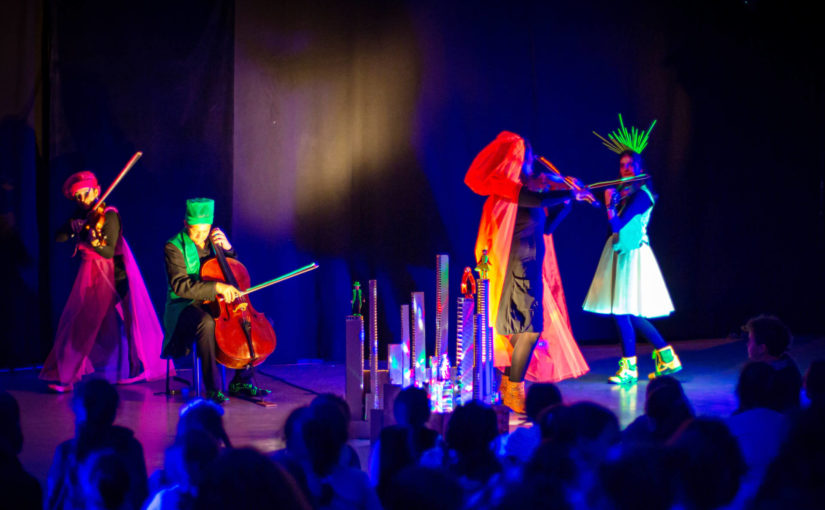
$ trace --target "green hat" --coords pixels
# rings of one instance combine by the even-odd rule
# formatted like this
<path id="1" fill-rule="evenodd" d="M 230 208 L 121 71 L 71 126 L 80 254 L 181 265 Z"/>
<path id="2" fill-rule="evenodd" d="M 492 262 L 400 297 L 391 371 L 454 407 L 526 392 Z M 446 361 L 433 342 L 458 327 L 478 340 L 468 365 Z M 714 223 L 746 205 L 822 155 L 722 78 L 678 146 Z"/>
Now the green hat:
<path id="1" fill-rule="evenodd" d="M 214 200 L 207 198 L 193 198 L 186 201 L 186 213 L 185 220 L 188 225 L 212 224 L 214 217 Z"/>

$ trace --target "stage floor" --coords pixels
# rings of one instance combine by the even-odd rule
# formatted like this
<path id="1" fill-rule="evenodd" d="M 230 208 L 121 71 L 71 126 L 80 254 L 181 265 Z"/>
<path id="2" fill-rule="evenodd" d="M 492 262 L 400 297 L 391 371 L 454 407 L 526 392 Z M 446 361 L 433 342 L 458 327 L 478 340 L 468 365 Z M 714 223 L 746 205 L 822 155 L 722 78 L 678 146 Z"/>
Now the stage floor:
<path id="1" fill-rule="evenodd" d="M 230 438 L 235 446 L 253 446 L 263 451 L 272 451 L 284 447 L 280 432 L 287 415 L 292 409 L 307 404 L 317 392 L 344 393 L 344 364 L 319 363 L 300 365 L 263 365 L 259 370 L 259 384 L 273 390 L 272 400 L 278 405 L 267 408 L 234 398 L 225 405 L 225 423 Z M 0 387 L 9 390 L 20 402 L 25 443 L 21 460 L 27 470 L 44 483 L 56 446 L 73 435 L 73 415 L 69 407 L 70 395 L 49 394 L 34 370 L 0 373 Z M 737 406 L 734 391 L 737 377 L 747 358 L 745 342 L 733 339 L 680 341 L 673 343 L 686 369 L 677 374 L 698 415 L 729 416 Z M 164 449 L 173 440 L 179 409 L 184 401 L 180 395 L 169 399 L 153 394 L 163 390 L 165 384 L 161 381 L 118 387 L 121 403 L 116 423 L 131 428 L 143 445 L 149 473 L 162 466 Z M 566 403 L 587 400 L 604 405 L 616 413 L 623 427 L 643 412 L 647 381 L 625 388 L 607 384 L 605 379 L 615 371 L 619 347 L 612 346 L 583 346 L 582 350 L 591 368 L 589 373 L 577 379 L 564 381 L 558 384 Z M 797 339 L 791 353 L 803 373 L 814 359 L 825 358 L 825 338 Z M 642 379 L 653 369 L 649 345 L 639 347 L 639 371 Z M 356 439 L 353 443 L 365 466 L 369 452 L 369 441 Z M 511 414 L 511 428 L 520 425 L 521 417 Z M 182 370 L 183 377 L 191 377 L 191 370 Z"/>

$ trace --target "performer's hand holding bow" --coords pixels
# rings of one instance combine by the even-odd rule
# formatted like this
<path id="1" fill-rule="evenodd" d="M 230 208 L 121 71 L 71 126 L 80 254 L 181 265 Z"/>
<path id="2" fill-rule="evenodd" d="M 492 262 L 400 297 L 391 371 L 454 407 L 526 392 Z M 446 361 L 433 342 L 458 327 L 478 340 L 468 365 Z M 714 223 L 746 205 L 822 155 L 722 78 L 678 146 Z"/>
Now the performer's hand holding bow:
<path id="1" fill-rule="evenodd" d="M 572 181 L 573 185 L 570 187 L 573 191 L 574 197 L 577 201 L 586 201 L 595 202 L 596 200 L 594 196 L 590 190 L 577 178 L 571 176 L 567 178 Z"/>

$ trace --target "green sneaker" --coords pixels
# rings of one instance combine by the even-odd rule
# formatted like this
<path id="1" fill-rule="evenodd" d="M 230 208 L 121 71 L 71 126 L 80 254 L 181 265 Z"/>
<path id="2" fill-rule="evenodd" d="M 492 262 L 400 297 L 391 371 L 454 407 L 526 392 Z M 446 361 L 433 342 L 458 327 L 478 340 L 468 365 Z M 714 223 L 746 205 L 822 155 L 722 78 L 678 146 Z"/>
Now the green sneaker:
<path id="1" fill-rule="evenodd" d="M 672 346 L 668 345 L 661 349 L 653 351 L 652 356 L 655 363 L 654 371 L 647 376 L 651 380 L 663 375 L 669 375 L 681 371 L 682 367 L 681 363 Z"/>
<path id="2" fill-rule="evenodd" d="M 218 404 L 223 404 L 229 400 L 229 398 L 219 390 L 212 390 L 207 392 L 206 398 L 209 400 L 214 402 Z"/>
<path id="3" fill-rule="evenodd" d="M 230 395 L 254 397 L 262 397 L 271 394 L 271 390 L 260 388 L 254 385 L 254 383 L 246 382 L 234 381 L 230 383 L 229 390 Z"/>
<path id="4" fill-rule="evenodd" d="M 615 384 L 634 384 L 638 381 L 637 356 L 631 357 L 622 357 L 619 361 L 619 368 L 615 375 L 609 377 L 608 382 Z"/>

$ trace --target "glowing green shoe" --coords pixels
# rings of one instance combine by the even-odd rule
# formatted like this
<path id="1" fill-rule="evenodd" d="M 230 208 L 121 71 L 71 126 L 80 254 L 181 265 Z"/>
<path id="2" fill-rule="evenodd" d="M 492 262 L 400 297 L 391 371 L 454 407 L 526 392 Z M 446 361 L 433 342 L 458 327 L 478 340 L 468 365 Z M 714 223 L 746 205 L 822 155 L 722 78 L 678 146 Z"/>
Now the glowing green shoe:
<path id="1" fill-rule="evenodd" d="M 229 386 L 229 394 L 237 396 L 260 397 L 271 394 L 271 390 L 260 388 L 254 385 L 254 383 L 248 382 L 232 381 Z"/>
<path id="2" fill-rule="evenodd" d="M 661 349 L 653 350 L 652 357 L 655 363 L 655 371 L 649 374 L 648 377 L 651 380 L 663 375 L 669 375 L 678 372 L 683 369 L 681 363 L 672 346 L 669 345 Z"/>
<path id="3" fill-rule="evenodd" d="M 638 381 L 637 356 L 631 357 L 622 357 L 619 361 L 619 368 L 615 375 L 609 377 L 608 382 L 615 384 L 634 384 Z"/>

